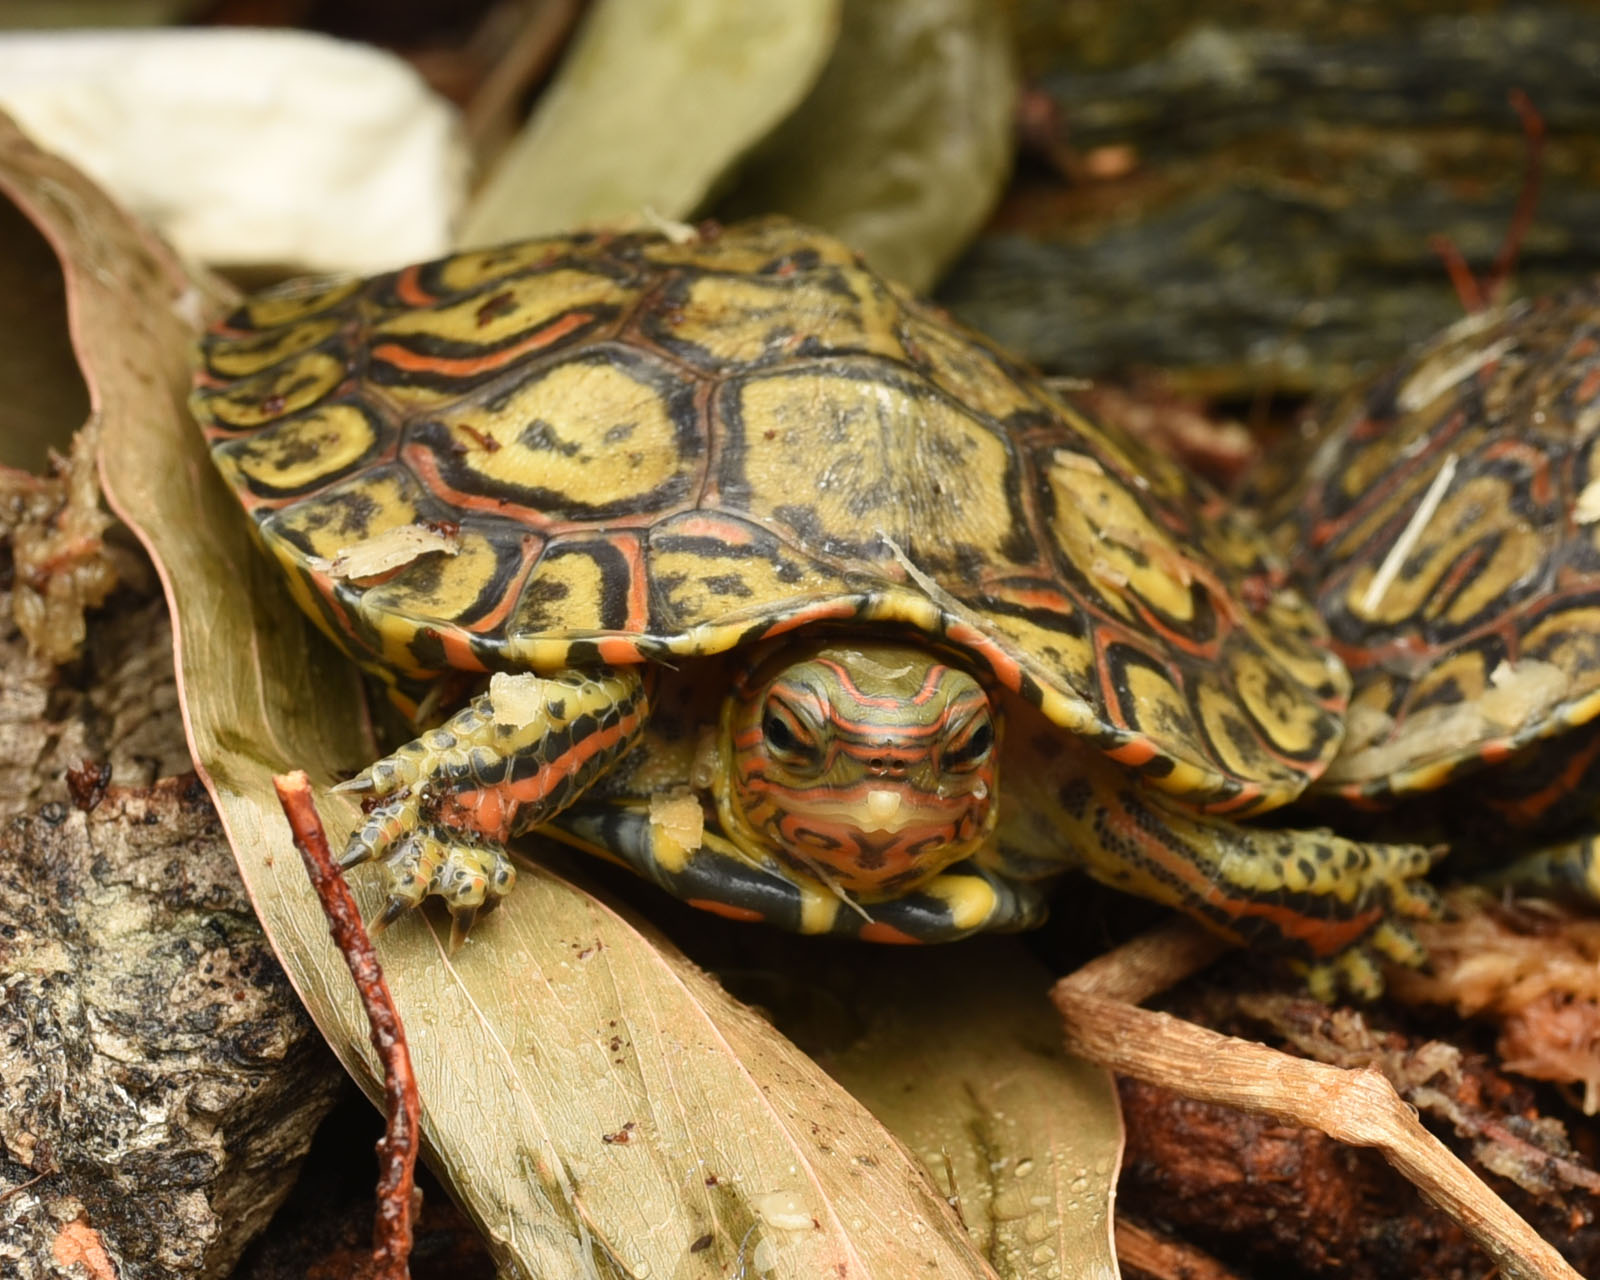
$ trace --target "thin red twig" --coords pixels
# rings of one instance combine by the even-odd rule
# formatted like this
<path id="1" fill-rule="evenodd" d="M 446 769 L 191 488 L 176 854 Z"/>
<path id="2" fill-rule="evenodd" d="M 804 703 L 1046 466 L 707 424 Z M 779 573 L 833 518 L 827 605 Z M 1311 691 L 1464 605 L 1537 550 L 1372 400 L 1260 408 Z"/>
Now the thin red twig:
<path id="1" fill-rule="evenodd" d="M 1512 218 L 1495 260 L 1481 282 L 1476 278 L 1457 247 L 1448 237 L 1441 235 L 1430 236 L 1429 247 L 1441 258 L 1464 310 L 1473 314 L 1497 302 L 1508 284 L 1524 239 L 1534 217 L 1539 198 L 1545 130 L 1543 119 L 1524 90 L 1513 88 L 1507 98 L 1520 119 L 1526 143 L 1526 156 L 1523 182 Z"/>
<path id="2" fill-rule="evenodd" d="M 386 1134 L 376 1145 L 380 1168 L 374 1229 L 373 1280 L 408 1280 L 413 1229 L 414 1169 L 418 1145 L 420 1106 L 403 1028 L 353 896 L 335 864 L 304 771 L 274 777 L 274 786 L 305 866 L 329 922 L 330 933 L 350 968 L 370 1023 L 372 1044 L 384 1066 Z"/>

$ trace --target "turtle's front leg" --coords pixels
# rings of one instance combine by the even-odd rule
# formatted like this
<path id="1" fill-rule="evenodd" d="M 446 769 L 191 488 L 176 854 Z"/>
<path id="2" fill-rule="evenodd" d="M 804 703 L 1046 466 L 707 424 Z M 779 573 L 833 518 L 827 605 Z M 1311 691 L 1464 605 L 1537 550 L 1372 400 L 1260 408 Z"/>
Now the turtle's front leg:
<path id="1" fill-rule="evenodd" d="M 481 908 L 490 907 L 512 887 L 516 873 L 504 849 L 505 840 L 541 824 L 571 804 L 637 742 L 648 714 L 643 678 L 637 667 L 569 669 L 550 675 L 496 673 L 487 689 L 439 727 L 425 733 L 334 790 L 360 792 L 388 799 L 373 808 L 348 843 L 341 866 L 382 858 L 389 898 L 375 925 L 382 928 L 431 894 L 443 898 L 452 910 L 454 943 L 460 941 Z"/>

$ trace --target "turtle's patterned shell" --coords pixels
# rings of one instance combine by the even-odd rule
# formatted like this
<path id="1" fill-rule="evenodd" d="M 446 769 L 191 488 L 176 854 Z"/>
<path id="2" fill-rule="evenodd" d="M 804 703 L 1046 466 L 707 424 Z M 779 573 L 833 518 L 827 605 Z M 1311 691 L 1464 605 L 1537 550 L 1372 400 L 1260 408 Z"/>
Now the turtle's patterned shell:
<path id="1" fill-rule="evenodd" d="M 1286 500 L 1286 526 L 1304 580 L 1317 584 L 1320 607 L 1356 683 L 1345 747 L 1324 782 L 1350 795 L 1380 796 L 1438 786 L 1467 766 L 1501 759 L 1529 741 L 1586 721 L 1600 712 L 1600 488 L 1595 449 L 1600 436 L 1600 282 L 1565 295 L 1469 316 L 1415 354 L 1378 384 L 1329 415 L 1299 486 Z"/>
<path id="2" fill-rule="evenodd" d="M 813 622 L 917 629 L 963 650 L 1054 720 L 1170 790 L 1222 811 L 1243 812 L 1288 800 L 1322 769 L 1337 743 L 1345 679 L 1323 650 L 1321 626 L 1297 596 L 1266 591 L 1262 541 L 1220 514 L 1176 469 L 1074 411 L 1025 370 L 877 276 L 832 238 L 774 219 L 677 242 L 656 234 L 572 236 L 467 253 L 369 280 L 276 291 L 249 302 L 206 339 L 194 405 L 220 466 L 309 611 L 368 668 L 411 676 L 713 653 Z"/>

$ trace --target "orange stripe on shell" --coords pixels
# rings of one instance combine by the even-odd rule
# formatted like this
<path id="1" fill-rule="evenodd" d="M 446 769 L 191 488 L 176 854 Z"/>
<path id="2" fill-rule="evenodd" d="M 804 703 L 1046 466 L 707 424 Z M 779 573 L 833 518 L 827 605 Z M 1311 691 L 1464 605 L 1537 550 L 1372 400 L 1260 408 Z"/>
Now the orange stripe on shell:
<path id="1" fill-rule="evenodd" d="M 371 357 L 410 373 L 429 373 L 452 377 L 470 377 L 503 369 L 529 354 L 551 345 L 593 320 L 592 313 L 570 312 L 508 347 L 478 356 L 459 357 L 429 356 L 391 342 L 381 342 L 372 348 Z"/>

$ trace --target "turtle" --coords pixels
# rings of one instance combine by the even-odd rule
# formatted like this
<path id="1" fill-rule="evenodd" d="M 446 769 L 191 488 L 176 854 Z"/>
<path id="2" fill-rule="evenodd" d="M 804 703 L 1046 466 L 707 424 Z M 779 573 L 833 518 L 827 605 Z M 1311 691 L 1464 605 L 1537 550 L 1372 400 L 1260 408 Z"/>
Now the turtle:
<path id="1" fill-rule="evenodd" d="M 1600 407 L 1600 281 L 1590 280 L 1560 294 L 1472 311 L 1364 385 L 1312 415 L 1257 494 L 1278 490 L 1266 504 L 1265 524 L 1285 551 L 1292 576 L 1329 625 L 1331 647 L 1353 678 L 1343 744 L 1312 790 L 1343 804 L 1380 813 L 1382 828 L 1440 836 L 1458 853 L 1477 849 L 1492 868 L 1507 849 L 1521 855 L 1488 878 L 1600 900 L 1595 844 L 1600 837 Z"/>
<path id="2" fill-rule="evenodd" d="M 342 784 L 368 806 L 342 861 L 383 863 L 386 925 L 433 895 L 451 908 L 454 940 L 513 886 L 507 840 L 536 829 L 625 865 L 689 903 L 732 918 L 883 942 L 934 942 L 1039 924 L 1050 883 L 1072 868 L 1187 912 L 1230 938 L 1283 948 L 1322 980 L 1372 989 L 1376 955 L 1419 959 L 1405 919 L 1430 912 L 1429 849 L 1253 823 L 1301 794 L 1339 748 L 1349 681 L 1313 608 L 1288 586 L 1268 539 L 1212 491 L 1082 408 L 1015 359 L 875 272 L 837 238 L 776 217 L 722 227 L 577 233 L 460 253 L 371 278 L 293 283 L 250 298 L 202 339 L 192 405 L 217 465 L 301 607 L 420 724 L 418 737 Z"/>

